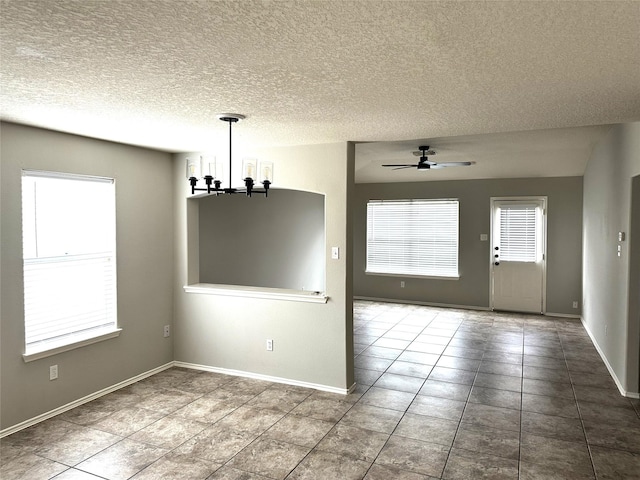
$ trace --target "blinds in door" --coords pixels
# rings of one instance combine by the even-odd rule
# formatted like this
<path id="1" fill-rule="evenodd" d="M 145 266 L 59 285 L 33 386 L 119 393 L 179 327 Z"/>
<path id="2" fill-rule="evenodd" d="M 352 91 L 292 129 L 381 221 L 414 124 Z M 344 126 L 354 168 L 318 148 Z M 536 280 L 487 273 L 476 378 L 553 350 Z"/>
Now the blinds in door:
<path id="1" fill-rule="evenodd" d="M 534 204 L 526 205 L 509 205 L 501 206 L 499 211 L 500 231 L 500 261 L 535 262 L 538 260 L 539 245 L 538 244 L 538 230 L 539 226 L 538 217 L 538 206 Z"/>

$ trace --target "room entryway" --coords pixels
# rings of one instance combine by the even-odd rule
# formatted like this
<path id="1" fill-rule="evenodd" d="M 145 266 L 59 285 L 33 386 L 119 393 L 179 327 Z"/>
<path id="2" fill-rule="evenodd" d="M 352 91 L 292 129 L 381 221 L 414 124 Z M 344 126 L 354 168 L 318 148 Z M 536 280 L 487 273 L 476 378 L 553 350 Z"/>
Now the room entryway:
<path id="1" fill-rule="evenodd" d="M 491 254 L 490 282 L 491 288 L 491 309 L 498 310 L 539 313 L 545 313 L 546 237 L 546 197 L 491 198 L 491 243 L 492 247 Z"/>

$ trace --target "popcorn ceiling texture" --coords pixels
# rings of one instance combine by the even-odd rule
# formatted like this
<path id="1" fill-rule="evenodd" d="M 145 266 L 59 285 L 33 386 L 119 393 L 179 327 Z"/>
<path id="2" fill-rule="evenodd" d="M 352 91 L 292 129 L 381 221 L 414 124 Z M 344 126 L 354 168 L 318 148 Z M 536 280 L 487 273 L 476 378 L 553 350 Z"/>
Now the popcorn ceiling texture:
<path id="1" fill-rule="evenodd" d="M 214 118 L 218 112 L 239 112 L 249 117 L 236 132 L 240 140 L 265 145 L 310 144 L 343 141 L 386 141 L 615 123 L 640 119 L 640 1 L 572 2 L 300 1 L 58 0 L 1 0 L 1 116 L 7 120 L 173 151 L 206 150 L 226 135 L 225 125 Z"/>

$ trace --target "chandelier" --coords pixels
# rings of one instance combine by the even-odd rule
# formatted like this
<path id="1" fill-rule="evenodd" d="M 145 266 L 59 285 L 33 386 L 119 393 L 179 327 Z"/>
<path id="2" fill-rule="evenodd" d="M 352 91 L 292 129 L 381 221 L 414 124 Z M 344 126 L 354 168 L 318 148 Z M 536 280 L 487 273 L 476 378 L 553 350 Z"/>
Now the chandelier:
<path id="1" fill-rule="evenodd" d="M 273 163 L 268 161 L 261 161 L 259 167 L 256 159 L 250 158 L 243 159 L 242 176 L 245 188 L 232 188 L 232 125 L 246 117 L 240 114 L 225 113 L 217 115 L 218 119 L 229 124 L 229 183 L 227 188 L 222 188 L 223 167 L 221 163 L 216 162 L 215 157 L 201 156 L 194 158 L 187 158 L 187 175 L 191 188 L 192 195 L 197 191 L 205 191 L 209 194 L 213 193 L 217 195 L 243 193 L 250 197 L 254 194 L 264 194 L 266 198 L 273 179 Z M 196 186 L 200 178 L 204 179 L 206 188 L 197 188 Z M 263 188 L 254 188 L 255 182 L 258 177 Z"/>

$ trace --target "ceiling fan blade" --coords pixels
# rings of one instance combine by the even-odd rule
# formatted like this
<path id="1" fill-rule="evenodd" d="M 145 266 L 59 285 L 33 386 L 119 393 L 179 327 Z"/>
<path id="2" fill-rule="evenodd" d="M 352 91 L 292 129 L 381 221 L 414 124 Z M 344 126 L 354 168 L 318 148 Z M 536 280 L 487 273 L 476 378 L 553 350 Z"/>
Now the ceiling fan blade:
<path id="1" fill-rule="evenodd" d="M 413 164 L 385 164 L 381 166 L 384 167 L 414 167 L 417 165 Z"/>
<path id="2" fill-rule="evenodd" d="M 444 167 L 451 167 L 468 166 L 472 165 L 476 162 L 471 162 L 467 161 L 465 162 L 445 162 L 441 163 L 433 164 L 433 166 Z"/>
<path id="3" fill-rule="evenodd" d="M 411 168 L 417 168 L 417 165 L 406 165 L 404 166 L 399 166 L 395 168 L 392 169 L 394 170 L 404 169 Z"/>

